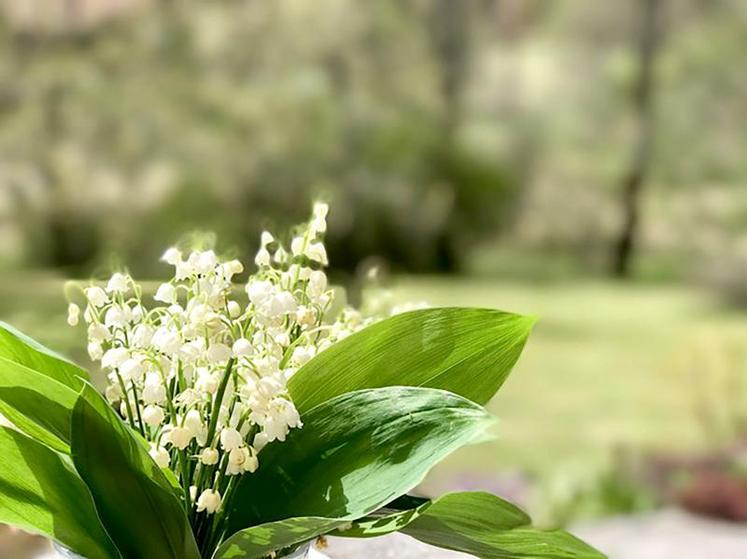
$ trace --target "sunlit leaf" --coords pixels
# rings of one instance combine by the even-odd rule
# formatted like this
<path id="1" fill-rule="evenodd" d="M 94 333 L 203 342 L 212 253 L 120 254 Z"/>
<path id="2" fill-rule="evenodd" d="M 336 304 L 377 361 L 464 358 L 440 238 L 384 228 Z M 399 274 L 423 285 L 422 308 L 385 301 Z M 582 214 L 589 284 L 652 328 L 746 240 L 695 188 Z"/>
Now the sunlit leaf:
<path id="1" fill-rule="evenodd" d="M 0 427 L 0 521 L 54 539 L 87 559 L 115 559 L 120 556 L 99 522 L 93 502 L 86 486 L 64 457 L 45 446 L 10 428 Z"/>
<path id="2" fill-rule="evenodd" d="M 518 358 L 534 322 L 534 318 L 493 310 L 461 308 L 435 308 L 414 311 L 395 316 L 374 324 L 344 339 L 322 352 L 299 370 L 289 381 L 288 388 L 298 409 L 305 411 L 337 395 L 361 389 L 391 386 L 419 386 L 447 390 L 481 404 L 488 402 L 504 382 Z"/>
<path id="3" fill-rule="evenodd" d="M 29 368 L 52 378 L 77 392 L 81 389 L 83 380 L 89 380 L 88 373 L 67 359 L 61 356 L 7 324 L 0 320 L 0 356 Z"/>
<path id="4" fill-rule="evenodd" d="M 76 468 L 91 491 L 98 514 L 112 539 L 127 559 L 198 559 L 200 555 L 182 505 L 175 496 L 168 482 L 141 444 L 113 411 L 98 396 L 90 386 L 86 386 L 78 399 L 73 412 L 71 453 Z"/>
<path id="5" fill-rule="evenodd" d="M 467 526 L 484 524 L 488 518 L 493 530 L 504 530 L 531 525 L 531 520 L 527 514 L 511 503 L 489 493 L 481 492 L 464 492 L 447 494 L 433 500 L 406 496 L 396 500 L 370 516 L 355 521 L 351 526 L 336 534 L 347 537 L 371 537 L 384 535 L 391 532 L 398 531 L 411 524 L 421 517 L 428 518 L 440 518 L 447 511 L 452 519 Z"/>
<path id="6" fill-rule="evenodd" d="M 279 550 L 297 545 L 315 538 L 320 535 L 327 533 L 347 522 L 328 518 L 306 517 L 292 518 L 260 525 L 242 530 L 235 534 L 220 546 L 214 556 L 215 559 L 259 559 Z"/>
<path id="7" fill-rule="evenodd" d="M 69 452 L 71 414 L 78 396 L 76 392 L 54 379 L 37 372 L 4 357 L 0 357 L 0 412 L 19 429 L 36 440 L 62 452 Z"/>
<path id="8" fill-rule="evenodd" d="M 254 525 L 300 516 L 355 519 L 368 514 L 417 485 L 432 466 L 454 450 L 482 435 L 493 420 L 481 407 L 459 396 L 440 390 L 406 387 L 390 387 L 343 394 L 321 404 L 302 415 L 304 428 L 292 430 L 285 442 L 268 446 L 260 455 L 260 468 L 256 473 L 241 477 L 228 519 L 228 535 Z"/>
<path id="9" fill-rule="evenodd" d="M 529 517 L 515 506 L 491 494 L 481 492 L 450 493 L 432 501 L 420 499 L 398 500 L 376 514 L 352 523 L 352 527 L 333 534 L 348 537 L 371 537 L 399 531 L 430 545 L 471 554 L 484 559 L 603 559 L 602 554 L 565 531 L 559 530 L 544 531 L 531 527 Z"/>

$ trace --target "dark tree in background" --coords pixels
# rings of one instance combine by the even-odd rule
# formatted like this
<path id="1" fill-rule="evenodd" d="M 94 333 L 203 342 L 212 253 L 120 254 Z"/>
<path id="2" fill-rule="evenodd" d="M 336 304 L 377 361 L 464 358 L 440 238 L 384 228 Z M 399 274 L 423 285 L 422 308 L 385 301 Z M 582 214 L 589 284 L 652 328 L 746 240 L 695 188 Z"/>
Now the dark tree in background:
<path id="1" fill-rule="evenodd" d="M 639 65 L 638 74 L 633 93 L 633 100 L 637 123 L 637 131 L 631 164 L 622 184 L 623 224 L 622 229 L 614 247 L 612 271 L 615 276 L 623 278 L 630 275 L 633 255 L 635 250 L 640 220 L 640 208 L 643 188 L 651 157 L 652 140 L 654 131 L 654 109 L 653 104 L 654 84 L 654 65 L 660 42 L 660 24 L 661 0 L 640 0 L 642 9 L 641 14 L 641 26 L 639 44 Z"/>

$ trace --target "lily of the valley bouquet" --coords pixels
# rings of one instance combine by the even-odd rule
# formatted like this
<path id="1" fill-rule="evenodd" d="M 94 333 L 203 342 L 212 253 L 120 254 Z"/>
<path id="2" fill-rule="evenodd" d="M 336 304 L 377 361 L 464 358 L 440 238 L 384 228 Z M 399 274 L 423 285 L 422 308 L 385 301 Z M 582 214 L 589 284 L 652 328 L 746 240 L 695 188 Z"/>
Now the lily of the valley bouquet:
<path id="1" fill-rule="evenodd" d="M 152 305 L 129 275 L 116 272 L 106 284 L 84 287 L 85 309 L 70 303 L 68 323 L 87 325 L 89 357 L 99 362 L 107 382 L 102 395 L 93 387 L 87 372 L 8 326 L 0 327 L 0 411 L 9 425 L 0 428 L 0 521 L 49 537 L 68 550 L 88 559 L 213 559 L 282 557 L 325 535 L 362 538 L 400 531 L 426 543 L 489 558 L 598 558 L 599 553 L 565 532 L 534 530 L 525 512 L 496 496 L 483 492 L 449 494 L 432 500 L 408 495 L 433 465 L 458 448 L 484 438 L 494 421 L 482 406 L 495 394 L 518 358 L 533 321 L 527 317 L 491 310 L 454 308 L 418 309 L 375 316 L 338 303 L 325 275 L 326 205 L 316 204 L 311 221 L 299 229 L 287 247 L 265 232 L 244 294 L 232 281 L 244 269 L 238 260 L 223 261 L 212 251 L 167 250 L 162 259 L 174 269 L 173 279 L 157 287 Z"/>

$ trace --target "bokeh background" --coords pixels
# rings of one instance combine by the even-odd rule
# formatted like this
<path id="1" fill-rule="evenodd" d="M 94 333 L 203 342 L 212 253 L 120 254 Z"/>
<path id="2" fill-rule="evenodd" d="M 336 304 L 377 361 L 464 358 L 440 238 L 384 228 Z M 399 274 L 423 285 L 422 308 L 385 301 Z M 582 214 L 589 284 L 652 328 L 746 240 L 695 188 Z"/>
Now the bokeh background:
<path id="1" fill-rule="evenodd" d="M 64 281 L 102 276 L 123 263 L 139 278 L 156 280 L 169 272 L 157 261 L 163 249 L 188 235 L 250 262 L 263 228 L 281 229 L 306 218 L 313 199 L 331 203 L 328 243 L 332 275 L 356 300 L 366 270 L 377 265 L 396 300 L 493 307 L 539 315 L 541 319 L 516 370 L 491 407 L 502 418 L 501 439 L 463 451 L 432 472 L 422 491 L 485 488 L 521 501 L 545 525 L 603 523 L 606 517 L 648 519 L 672 509 L 735 521 L 747 521 L 747 366 L 745 358 L 747 275 L 747 4 L 739 0 L 636 0 L 625 2 L 514 0 L 276 0 L 0 0 L 0 317 L 86 364 L 82 333 L 65 326 Z M 0 557 L 21 557 L 26 538 L 3 536 Z"/>

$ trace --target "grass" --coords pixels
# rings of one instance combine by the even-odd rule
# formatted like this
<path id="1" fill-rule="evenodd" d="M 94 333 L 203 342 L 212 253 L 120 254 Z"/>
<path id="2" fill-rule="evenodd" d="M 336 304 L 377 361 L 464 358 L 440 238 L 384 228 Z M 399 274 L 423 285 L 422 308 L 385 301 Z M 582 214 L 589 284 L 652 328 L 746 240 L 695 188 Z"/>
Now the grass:
<path id="1" fill-rule="evenodd" d="M 733 351 L 747 336 L 747 316 L 725 308 L 710 293 L 674 286 L 625 284 L 609 282 L 580 282 L 538 285 L 489 281 L 416 278 L 402 280 L 395 289 L 398 299 L 424 299 L 435 305 L 485 306 L 540 316 L 539 321 L 516 368 L 489 408 L 501 418 L 500 437 L 494 442 L 464 449 L 437 468 L 431 477 L 433 485 L 449 485 L 448 478 L 468 471 L 480 477 L 504 470 L 520 470 L 547 476 L 564 469 L 603 464 L 613 448 L 621 446 L 668 452 L 695 451 L 721 442 L 730 436 L 729 406 L 740 412 L 747 407 L 736 387 L 730 394 L 729 383 L 740 385 L 744 370 L 741 354 Z M 713 415 L 714 431 L 704 432 L 702 414 Z"/>
<path id="2" fill-rule="evenodd" d="M 492 477 L 498 472 L 520 470 L 545 476 L 577 464 L 602 463 L 614 446 L 673 451 L 695 450 L 718 442 L 717 437 L 728 437 L 728 420 L 721 408 L 739 407 L 740 386 L 734 376 L 724 376 L 722 369 L 733 367 L 741 379 L 741 354 L 731 351 L 747 338 L 747 321 L 742 314 L 725 308 L 709 293 L 676 286 L 623 284 L 600 282 L 549 283 L 543 285 L 475 279 L 402 278 L 393 289 L 398 300 L 426 300 L 433 304 L 484 306 L 537 315 L 541 318 L 512 376 L 489 407 L 501 418 L 500 438 L 493 442 L 464 449 L 435 470 L 429 482 L 434 488 L 451 485 L 455 476 Z M 87 364 L 82 329 L 70 329 L 65 323 L 64 279 L 46 274 L 5 275 L 0 284 L 0 316 L 49 346 Z M 716 425 L 725 424 L 724 429 L 705 434 L 699 416 L 711 414 Z M 724 386 L 712 386 L 719 377 L 726 378 Z"/>

